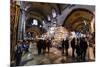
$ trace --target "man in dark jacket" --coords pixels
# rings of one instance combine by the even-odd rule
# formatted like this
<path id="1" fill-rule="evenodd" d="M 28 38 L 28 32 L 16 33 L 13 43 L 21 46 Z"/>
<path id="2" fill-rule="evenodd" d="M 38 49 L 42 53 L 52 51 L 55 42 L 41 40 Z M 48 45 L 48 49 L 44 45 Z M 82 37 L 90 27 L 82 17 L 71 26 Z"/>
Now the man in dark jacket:
<path id="1" fill-rule="evenodd" d="M 88 45 L 86 39 L 87 38 L 82 38 L 80 45 L 80 46 L 82 50 L 82 60 L 85 61 L 86 52 Z"/>
<path id="2" fill-rule="evenodd" d="M 40 38 L 37 44 L 37 48 L 39 56 L 41 54 L 42 46 L 42 40 Z"/>
<path id="3" fill-rule="evenodd" d="M 46 48 L 48 49 L 48 53 L 49 53 L 51 44 L 51 42 L 48 38 L 46 41 Z"/>
<path id="4" fill-rule="evenodd" d="M 82 52 L 82 48 L 79 46 L 81 45 L 80 42 L 80 38 L 77 38 L 77 43 L 76 48 L 77 60 L 78 61 L 82 60 L 81 59 Z"/>
<path id="5" fill-rule="evenodd" d="M 75 38 L 73 38 L 71 42 L 72 52 L 72 56 L 74 59 L 75 55 L 74 54 L 76 46 L 75 43 Z"/>
<path id="6" fill-rule="evenodd" d="M 62 43 L 62 55 L 64 55 L 64 50 L 67 52 L 65 53 L 67 57 L 68 55 L 68 53 L 69 43 L 68 39 L 65 40 L 63 40 Z"/>
<path id="7" fill-rule="evenodd" d="M 42 39 L 42 43 L 41 43 L 43 54 L 47 53 L 46 52 L 46 40 Z"/>

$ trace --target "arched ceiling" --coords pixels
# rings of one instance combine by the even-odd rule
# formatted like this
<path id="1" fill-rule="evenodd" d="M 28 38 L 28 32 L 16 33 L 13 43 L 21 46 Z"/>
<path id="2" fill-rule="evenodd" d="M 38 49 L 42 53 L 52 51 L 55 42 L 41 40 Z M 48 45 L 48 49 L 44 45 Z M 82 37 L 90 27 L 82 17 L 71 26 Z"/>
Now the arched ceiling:
<path id="1" fill-rule="evenodd" d="M 28 13 L 26 20 L 26 21 L 30 19 L 30 18 L 34 18 L 40 21 L 43 21 L 45 19 L 44 16 L 43 16 L 40 14 L 36 12 L 34 12 L 30 11 L 32 12 Z"/>
<path id="2" fill-rule="evenodd" d="M 43 18 L 44 16 L 45 20 L 47 20 L 47 16 L 50 15 L 52 18 L 52 9 L 55 9 L 57 13 L 59 13 L 59 9 L 57 5 L 57 4 L 44 3 L 40 2 L 36 3 L 38 2 L 23 2 L 24 4 L 24 9 L 26 9 L 26 15 L 28 18 L 28 15 L 30 12 L 34 14 L 36 15 L 38 12 L 39 15 L 36 16 L 38 16 Z M 36 13 L 36 14 L 35 14 L 35 13 Z"/>
<path id="3" fill-rule="evenodd" d="M 48 22 L 48 14 L 52 19 L 52 9 L 56 9 L 54 10 L 58 13 L 57 14 L 61 13 L 59 12 L 59 8 L 58 4 L 48 3 L 44 3 L 40 2 L 36 3 L 38 2 L 27 2 L 23 1 L 22 3 L 24 4 L 22 4 L 25 10 L 26 14 L 26 25 L 27 23 L 30 19 L 31 18 L 32 19 L 33 18 L 37 19 L 40 23 L 42 26 L 42 21 L 45 20 L 43 21 Z M 40 30 L 40 32 L 41 32 L 41 31 Z"/>
<path id="4" fill-rule="evenodd" d="M 26 15 L 28 18 L 28 14 L 31 12 L 34 13 L 32 12 L 36 13 L 41 14 L 38 16 L 43 17 L 47 20 L 47 16 L 49 15 L 52 19 L 52 9 L 56 9 L 55 10 L 57 14 L 57 15 L 62 13 L 60 12 L 62 11 L 69 6 L 72 6 L 69 4 L 64 4 L 50 3 L 36 2 L 30 2 L 26 1 L 28 2 L 23 1 L 22 4 L 23 2 L 23 6 L 26 11 Z"/>
<path id="5" fill-rule="evenodd" d="M 66 18 L 63 24 L 63 26 L 70 30 L 73 30 L 78 31 L 84 33 L 82 30 L 83 30 L 85 25 L 83 21 L 85 20 L 87 25 L 88 30 L 90 27 L 90 23 L 93 18 L 94 14 L 93 16 L 93 13 L 85 9 L 79 9 L 81 8 L 72 10 L 72 12 L 70 12 L 70 13 Z"/>
<path id="6" fill-rule="evenodd" d="M 30 28 L 26 29 L 26 32 L 33 32 L 35 35 L 40 36 L 42 33 L 39 28 L 35 27 L 34 28 Z"/>
<path id="7" fill-rule="evenodd" d="M 26 17 L 27 19 L 25 20 L 29 20 L 31 18 L 35 18 L 41 22 L 44 20 L 47 22 L 48 22 L 48 14 L 52 19 L 52 9 L 55 9 L 57 14 L 59 14 L 60 15 L 63 10 L 67 8 L 74 7 L 75 5 L 66 4 L 68 5 L 64 4 L 49 3 L 37 2 L 29 2 L 23 1 L 22 3 L 24 4 L 22 4 L 26 12 Z M 84 19 L 87 23 L 87 25 L 91 25 L 90 24 L 90 23 L 93 18 L 93 13 L 86 9 L 81 8 L 77 8 L 77 9 L 72 10 L 67 16 L 63 24 L 63 22 L 62 22 L 64 27 L 65 27 L 70 30 L 76 30 L 81 32 L 80 29 L 82 29 L 84 25 L 83 23 Z M 90 26 L 87 27 L 89 28 Z"/>
<path id="8" fill-rule="evenodd" d="M 47 18 L 46 14 L 47 16 L 46 11 L 44 12 L 39 8 L 35 7 L 31 7 L 27 10 L 26 15 L 26 17 L 30 17 L 28 15 L 30 14 L 34 16 L 35 15 L 41 18 L 45 18 L 43 19 L 47 20 Z"/>
<path id="9" fill-rule="evenodd" d="M 36 8 L 40 8 L 40 10 L 43 11 L 48 14 L 51 14 L 51 11 L 53 8 L 57 11 L 59 11 L 57 4 L 48 3 L 38 2 L 26 2 L 24 3 L 26 8 L 26 6 L 30 6 L 28 7 L 29 9 L 31 5 L 31 7 Z M 41 10 L 41 9 L 42 9 L 43 10 Z"/>

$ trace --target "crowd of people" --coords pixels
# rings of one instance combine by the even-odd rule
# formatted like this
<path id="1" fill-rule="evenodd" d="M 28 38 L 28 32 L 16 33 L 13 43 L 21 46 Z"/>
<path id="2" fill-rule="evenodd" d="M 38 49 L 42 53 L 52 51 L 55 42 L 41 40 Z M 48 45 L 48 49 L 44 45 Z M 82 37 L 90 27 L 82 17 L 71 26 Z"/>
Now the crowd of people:
<path id="1" fill-rule="evenodd" d="M 20 39 L 15 47 L 15 58 L 16 66 L 19 66 L 20 64 L 22 55 L 28 52 L 29 50 L 28 51 L 29 46 L 28 41 L 22 40 L 24 41 L 21 40 Z"/>
<path id="2" fill-rule="evenodd" d="M 72 40 L 71 45 L 73 50 L 72 55 L 73 59 L 75 57 L 74 53 L 76 48 L 77 60 L 78 61 L 82 61 L 80 60 L 86 61 L 86 59 L 85 58 L 88 45 L 86 38 L 82 37 L 80 38 L 75 39 L 77 40 L 77 41 L 76 45 L 74 42 L 75 38 Z"/>
<path id="3" fill-rule="evenodd" d="M 48 40 L 43 39 L 39 39 L 39 41 L 37 43 L 38 54 L 42 54 L 40 53 L 45 54 L 46 52 L 46 47 L 48 49 L 48 53 L 49 53 L 51 45 L 51 40 L 47 39 Z"/>
<path id="4" fill-rule="evenodd" d="M 73 40 L 71 40 L 69 45 L 69 38 L 65 37 L 67 38 L 65 38 L 62 40 L 60 46 L 61 44 L 61 48 L 62 56 L 66 56 L 67 58 L 68 54 L 68 50 L 70 45 L 71 45 L 72 51 L 72 59 L 76 58 L 78 62 L 79 61 L 86 61 L 86 55 L 87 49 L 90 45 L 88 43 L 88 39 L 86 37 L 82 37 L 76 38 L 75 37 L 71 39 Z M 30 41 L 24 40 L 19 40 L 15 48 L 15 58 L 16 66 L 19 66 L 21 62 L 22 55 L 28 52 L 29 52 Z M 52 44 L 52 39 L 47 38 L 49 39 L 40 39 L 42 38 L 38 39 L 38 41 L 36 41 L 37 53 L 39 55 L 47 53 L 49 54 L 50 52 L 50 48 L 53 47 Z M 95 54 L 95 48 L 94 50 L 94 56 Z M 75 56 L 75 52 L 77 55 L 78 56 Z"/>
<path id="5" fill-rule="evenodd" d="M 89 38 L 87 37 L 74 37 L 71 39 L 67 38 L 62 40 L 62 55 L 66 55 L 64 56 L 68 57 L 68 50 L 70 45 L 72 49 L 72 53 L 71 56 L 72 54 L 72 59 L 75 59 L 76 57 L 77 61 L 81 62 L 79 61 L 83 61 L 94 60 L 95 56 L 95 41 L 94 37 Z M 87 60 L 87 55 L 86 55 L 88 52 L 88 58 Z M 91 41 L 92 41 L 92 42 L 91 43 Z"/>
<path id="6" fill-rule="evenodd" d="M 21 40 L 20 39 L 15 47 L 15 60 L 16 64 L 15 62 L 16 66 L 19 66 L 21 62 L 22 55 L 27 53 L 31 51 L 30 49 L 33 44 L 33 42 L 31 41 Z M 43 54 L 45 54 L 46 53 L 46 48 L 48 51 L 47 52 L 48 54 L 49 53 L 51 45 L 51 41 L 50 43 L 51 40 L 47 39 L 48 40 L 42 39 L 37 39 L 39 40 L 35 43 L 37 43 L 36 48 L 37 46 L 37 51 L 38 55 Z M 31 44 L 32 44 L 32 45 L 31 46 Z"/>

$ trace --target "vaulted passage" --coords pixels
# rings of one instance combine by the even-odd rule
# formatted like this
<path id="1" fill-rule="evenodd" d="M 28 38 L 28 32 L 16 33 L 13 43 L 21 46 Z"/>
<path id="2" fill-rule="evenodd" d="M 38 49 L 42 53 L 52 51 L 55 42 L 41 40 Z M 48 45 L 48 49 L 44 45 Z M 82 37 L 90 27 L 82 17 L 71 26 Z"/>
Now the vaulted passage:
<path id="1" fill-rule="evenodd" d="M 30 65 L 51 64 L 67 63 L 76 62 L 85 62 L 94 61 L 95 59 L 95 6 L 91 5 L 85 5 L 67 4 L 49 3 L 37 2 L 19 1 L 14 1 L 12 0 L 11 3 L 10 8 L 11 6 L 10 14 L 11 20 L 10 24 L 11 26 L 10 30 L 11 32 L 10 37 L 11 35 L 11 53 L 11 65 L 14 66 L 19 65 L 17 66 L 23 65 L 21 66 Z"/>

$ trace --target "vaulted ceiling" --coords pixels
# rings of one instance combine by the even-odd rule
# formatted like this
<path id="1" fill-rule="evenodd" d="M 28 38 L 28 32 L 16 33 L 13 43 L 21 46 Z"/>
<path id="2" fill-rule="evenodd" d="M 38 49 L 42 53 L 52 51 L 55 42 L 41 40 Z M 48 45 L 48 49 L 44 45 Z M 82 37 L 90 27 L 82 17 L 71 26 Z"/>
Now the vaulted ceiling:
<path id="1" fill-rule="evenodd" d="M 58 14 L 59 14 L 59 10 L 57 4 L 43 3 L 29 2 L 22 2 L 25 4 L 23 5 L 26 10 L 26 14 L 27 18 L 32 17 L 38 18 L 39 19 L 43 19 L 48 21 L 47 16 L 50 15 L 48 16 L 52 17 L 51 13 L 52 15 L 52 9 L 55 9 L 57 13 Z"/>
<path id="2" fill-rule="evenodd" d="M 38 20 L 38 22 L 39 20 L 41 25 L 42 23 L 42 22 L 44 19 L 47 23 L 48 21 L 48 14 L 52 20 L 53 17 L 52 16 L 52 10 L 54 9 L 56 11 L 57 15 L 59 15 L 60 16 L 64 10 L 66 10 L 68 7 L 69 9 L 75 6 L 73 3 L 73 5 L 71 4 L 64 4 L 50 3 L 36 2 L 22 1 L 20 5 L 21 8 L 25 10 L 26 22 L 27 23 L 30 19 L 34 18 Z M 82 31 L 85 27 L 84 21 L 85 21 L 87 26 L 86 27 L 89 32 L 90 24 L 91 22 L 94 17 L 94 15 L 92 11 L 88 11 L 90 10 L 83 8 L 85 9 L 81 8 L 76 8 L 78 9 L 74 9 L 70 11 L 70 12 L 66 17 L 64 21 L 65 22 L 60 22 L 63 23 L 63 26 L 72 31 L 73 30 L 81 32 L 85 32 L 83 31 Z M 60 20 L 59 18 L 58 20 Z M 66 12 L 67 14 L 67 11 Z"/>
<path id="3" fill-rule="evenodd" d="M 89 31 L 90 30 L 90 26 L 91 22 L 94 17 L 94 15 L 91 11 L 84 9 L 79 8 L 77 9 L 71 11 L 73 12 L 70 12 L 70 13 L 66 18 L 63 24 L 63 26 L 72 31 L 74 30 L 77 31 L 84 33 L 84 31 L 87 31 L 85 30 Z M 86 25 L 85 26 L 85 24 L 86 24 Z"/>

